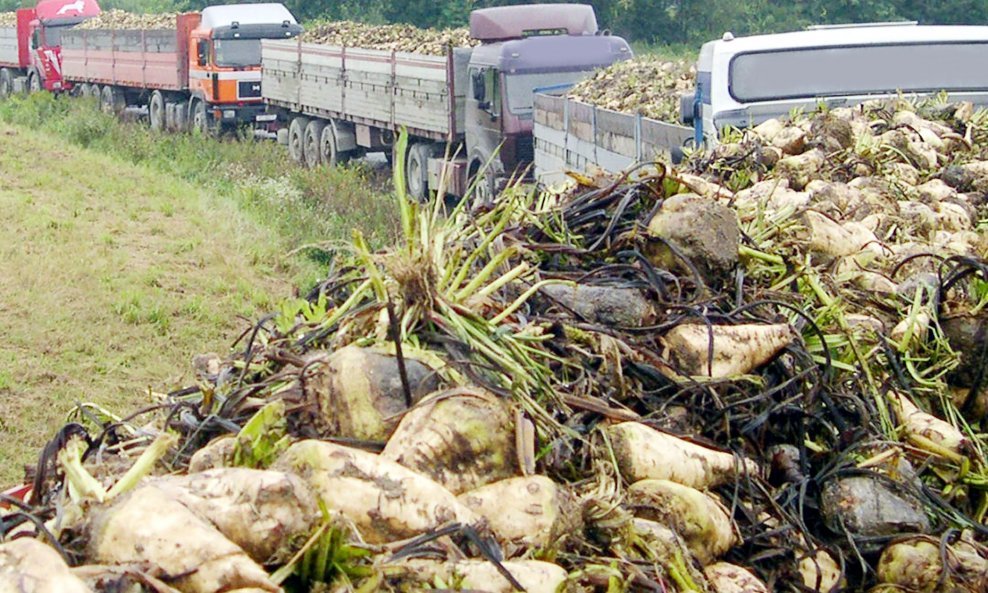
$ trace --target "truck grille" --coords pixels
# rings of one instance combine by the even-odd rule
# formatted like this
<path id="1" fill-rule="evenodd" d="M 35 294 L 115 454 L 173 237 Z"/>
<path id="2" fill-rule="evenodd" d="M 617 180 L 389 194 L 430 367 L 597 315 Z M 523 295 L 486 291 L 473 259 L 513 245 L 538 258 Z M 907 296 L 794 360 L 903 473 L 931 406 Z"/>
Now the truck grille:
<path id="1" fill-rule="evenodd" d="M 260 81 L 240 81 L 238 84 L 238 97 L 242 99 L 261 98 L 262 94 L 262 87 Z"/>
<path id="2" fill-rule="evenodd" d="M 534 140 L 533 136 L 530 135 L 526 136 L 517 137 L 516 146 L 516 157 L 519 163 L 527 164 L 534 162 Z"/>

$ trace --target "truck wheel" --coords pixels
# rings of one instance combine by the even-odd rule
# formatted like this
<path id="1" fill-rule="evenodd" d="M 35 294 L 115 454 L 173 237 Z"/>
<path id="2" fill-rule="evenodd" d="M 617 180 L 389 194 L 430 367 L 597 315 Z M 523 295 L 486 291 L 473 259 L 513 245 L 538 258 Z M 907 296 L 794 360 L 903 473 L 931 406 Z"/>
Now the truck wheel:
<path id="1" fill-rule="evenodd" d="M 473 190 L 469 197 L 474 208 L 483 208 L 492 205 L 496 196 L 496 182 L 494 174 L 488 169 L 484 168 L 483 164 L 477 163 L 471 169 L 468 187 L 468 191 Z"/>
<path id="2" fill-rule="evenodd" d="M 152 130 L 161 131 L 165 129 L 165 99 L 161 92 L 156 90 L 151 95 L 148 107 L 149 113 L 149 125 Z"/>
<path id="3" fill-rule="evenodd" d="M 307 124 L 305 129 L 304 142 L 304 154 L 306 163 L 308 167 L 313 168 L 321 164 L 330 164 L 323 160 L 322 147 L 321 145 L 323 133 L 327 127 L 324 120 L 314 119 Z"/>
<path id="4" fill-rule="evenodd" d="M 205 102 L 201 100 L 194 100 L 191 109 L 191 129 L 194 133 L 198 133 L 204 135 L 210 135 L 210 124 L 206 107 Z"/>
<path id="5" fill-rule="evenodd" d="M 335 167 L 347 163 L 354 155 L 355 151 L 349 151 L 339 152 L 335 131 L 333 125 L 327 125 L 322 131 L 320 145 L 320 157 L 323 163 L 328 167 Z"/>
<path id="6" fill-rule="evenodd" d="M 88 85 L 86 90 L 86 94 L 85 96 L 90 98 L 99 103 L 101 100 L 102 88 L 97 84 L 93 83 Z"/>
<path id="7" fill-rule="evenodd" d="M 288 143 L 289 153 L 292 159 L 298 164 L 303 166 L 306 164 L 305 153 L 305 132 L 309 123 L 309 119 L 304 117 L 296 117 L 290 122 Z"/>
<path id="8" fill-rule="evenodd" d="M 28 87 L 29 93 L 37 93 L 43 90 L 40 77 L 37 73 L 32 71 L 29 75 L 28 82 Z"/>
<path id="9" fill-rule="evenodd" d="M 106 85 L 101 90 L 101 108 L 106 113 L 117 115 L 123 112 L 126 107 L 126 99 L 121 89 L 111 85 Z"/>
<path id="10" fill-rule="evenodd" d="M 13 78 L 9 69 L 3 67 L 0 71 L 0 99 L 8 98 L 13 93 Z"/>
<path id="11" fill-rule="evenodd" d="M 405 173 L 408 192 L 411 197 L 421 202 L 429 199 L 428 174 L 428 161 L 434 155 L 432 145 L 425 143 L 415 143 L 408 150 Z"/>

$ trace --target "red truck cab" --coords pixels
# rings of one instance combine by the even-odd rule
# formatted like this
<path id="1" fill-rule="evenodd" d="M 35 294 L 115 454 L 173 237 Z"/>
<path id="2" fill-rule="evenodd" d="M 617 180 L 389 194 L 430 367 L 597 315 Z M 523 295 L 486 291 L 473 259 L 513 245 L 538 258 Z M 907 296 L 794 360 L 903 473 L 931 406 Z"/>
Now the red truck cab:
<path id="1" fill-rule="evenodd" d="M 18 11 L 18 38 L 20 51 L 21 67 L 27 71 L 27 86 L 29 91 L 36 92 L 41 90 L 56 91 L 69 91 L 72 84 L 63 80 L 61 61 L 61 32 L 101 13 L 101 9 L 96 0 L 41 0 L 34 9 L 22 9 Z"/>

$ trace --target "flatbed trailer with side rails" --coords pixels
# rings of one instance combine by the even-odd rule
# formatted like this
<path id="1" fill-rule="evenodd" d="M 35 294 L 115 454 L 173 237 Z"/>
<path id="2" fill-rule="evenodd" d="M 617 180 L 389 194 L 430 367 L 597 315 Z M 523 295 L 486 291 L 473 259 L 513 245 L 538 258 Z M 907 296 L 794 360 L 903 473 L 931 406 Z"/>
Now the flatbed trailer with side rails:
<path id="1" fill-rule="evenodd" d="M 477 10 L 471 14 L 471 36 L 482 44 L 472 48 L 451 48 L 442 56 L 284 41 L 265 41 L 262 49 L 264 99 L 288 125 L 286 142 L 294 159 L 303 164 L 335 164 L 366 151 L 390 152 L 397 133 L 403 129 L 409 134 L 409 147 L 404 155 L 407 190 L 415 198 L 424 199 L 437 190 L 461 197 L 473 186 L 479 201 L 492 200 L 498 186 L 507 179 L 528 173 L 533 160 L 532 103 L 535 88 L 576 81 L 598 68 L 632 56 L 626 41 L 599 33 L 592 6 L 552 4 L 511 6 Z"/>
<path id="2" fill-rule="evenodd" d="M 415 138 L 441 143 L 452 143 L 463 134 L 463 114 L 468 83 L 466 66 L 471 50 L 455 49 L 447 56 L 439 56 L 342 47 L 287 41 L 264 41 L 263 46 L 263 88 L 266 103 L 290 114 L 289 145 L 293 157 L 310 165 L 322 163 L 335 165 L 365 150 L 382 150 L 390 148 L 395 131 L 403 127 Z"/>

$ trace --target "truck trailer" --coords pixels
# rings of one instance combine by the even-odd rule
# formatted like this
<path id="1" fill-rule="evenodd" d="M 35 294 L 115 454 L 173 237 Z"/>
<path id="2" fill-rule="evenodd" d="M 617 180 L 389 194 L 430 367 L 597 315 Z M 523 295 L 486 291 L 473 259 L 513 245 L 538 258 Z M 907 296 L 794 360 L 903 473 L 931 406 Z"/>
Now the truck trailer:
<path id="1" fill-rule="evenodd" d="M 473 11 L 470 20 L 471 36 L 482 44 L 473 48 L 449 48 L 444 57 L 290 41 L 266 41 L 262 42 L 263 98 L 288 125 L 287 140 L 292 157 L 301 163 L 334 165 L 367 151 L 390 151 L 396 134 L 404 128 L 411 139 L 404 157 L 407 188 L 412 197 L 424 199 L 442 187 L 446 193 L 462 197 L 473 184 L 480 200 L 490 200 L 502 180 L 528 172 L 533 160 L 533 97 L 535 89 L 579 80 L 593 70 L 632 56 L 629 46 L 622 38 L 599 34 L 593 7 L 571 3 L 498 7 Z"/>
<path id="2" fill-rule="evenodd" d="M 34 92 L 45 90 L 55 92 L 71 90 L 71 84 L 63 77 L 61 39 L 63 34 L 76 25 L 101 13 L 100 5 L 95 0 L 40 0 L 34 8 L 23 8 L 16 12 L 16 27 L 0 27 L 0 98 L 5 98 L 13 93 Z"/>
<path id="3" fill-rule="evenodd" d="M 945 91 L 951 101 L 969 101 L 980 107 L 988 106 L 988 75 L 982 66 L 988 58 L 988 26 L 920 26 L 913 22 L 815 26 L 803 31 L 735 38 L 731 33 L 703 45 L 697 63 L 697 85 L 695 92 L 681 97 L 681 125 L 656 121 L 632 114 L 612 112 L 559 95 L 563 89 L 538 94 L 535 103 L 536 173 L 539 180 L 549 184 L 564 178 L 566 169 L 590 173 L 594 168 L 617 173 L 639 163 L 667 159 L 685 147 L 715 147 L 722 129 L 751 127 L 772 118 L 782 118 L 794 111 L 811 111 L 824 104 L 831 108 L 856 106 L 868 100 L 902 96 L 909 98 L 928 97 Z"/>
<path id="4" fill-rule="evenodd" d="M 266 113 L 261 90 L 261 39 L 291 39 L 302 31 L 293 15 L 282 4 L 238 4 L 206 7 L 202 12 L 177 15 L 174 27 L 154 30 L 78 29 L 63 33 L 62 65 L 66 79 L 80 86 L 80 93 L 98 98 L 104 111 L 118 113 L 129 107 L 147 108 L 150 126 L 155 129 L 183 130 L 189 128 L 207 133 L 246 124 L 264 124 L 275 119 Z"/>

